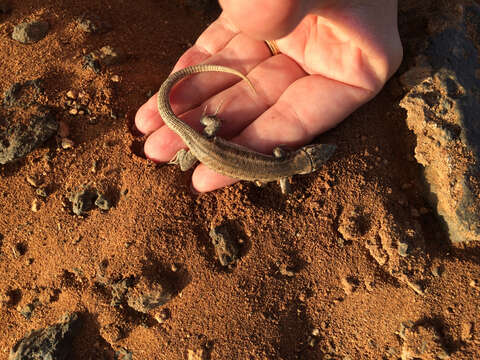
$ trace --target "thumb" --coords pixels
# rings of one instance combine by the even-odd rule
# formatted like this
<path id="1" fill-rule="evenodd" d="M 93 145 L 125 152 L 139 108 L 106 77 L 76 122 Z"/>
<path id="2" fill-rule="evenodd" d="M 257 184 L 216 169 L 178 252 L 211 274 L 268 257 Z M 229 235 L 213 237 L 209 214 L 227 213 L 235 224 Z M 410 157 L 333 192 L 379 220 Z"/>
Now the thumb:
<path id="1" fill-rule="evenodd" d="M 263 40 L 271 40 L 280 38 L 291 32 L 303 18 L 313 7 L 315 1 L 309 0 L 218 0 L 226 16 L 243 32 L 252 37 Z"/>

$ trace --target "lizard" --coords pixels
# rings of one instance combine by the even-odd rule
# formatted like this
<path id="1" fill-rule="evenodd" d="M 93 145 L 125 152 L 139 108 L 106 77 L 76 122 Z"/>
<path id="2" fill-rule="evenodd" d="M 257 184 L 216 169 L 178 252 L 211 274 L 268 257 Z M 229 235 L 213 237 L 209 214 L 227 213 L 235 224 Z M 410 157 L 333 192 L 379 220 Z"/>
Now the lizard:
<path id="1" fill-rule="evenodd" d="M 249 87 L 256 93 L 251 81 L 239 71 L 225 66 L 209 64 L 200 64 L 184 68 L 172 74 L 164 81 L 159 90 L 157 97 L 158 111 L 165 124 L 179 136 L 188 148 L 179 150 L 169 163 L 179 165 L 182 171 L 187 171 L 199 161 L 216 172 L 240 180 L 254 181 L 259 186 L 272 181 L 279 181 L 283 195 L 290 192 L 290 179 L 293 175 L 311 173 L 319 169 L 331 156 L 337 147 L 332 144 L 312 144 L 304 146 L 294 151 L 287 151 L 279 146 L 275 147 L 272 156 L 257 152 L 238 144 L 226 140 L 215 135 L 221 125 L 221 121 L 217 116 L 218 108 L 214 115 L 202 115 L 200 122 L 204 127 L 203 133 L 198 132 L 180 119 L 174 113 L 169 102 L 170 92 L 174 85 L 182 79 L 194 74 L 205 72 L 222 72 L 235 75 L 246 81 Z"/>

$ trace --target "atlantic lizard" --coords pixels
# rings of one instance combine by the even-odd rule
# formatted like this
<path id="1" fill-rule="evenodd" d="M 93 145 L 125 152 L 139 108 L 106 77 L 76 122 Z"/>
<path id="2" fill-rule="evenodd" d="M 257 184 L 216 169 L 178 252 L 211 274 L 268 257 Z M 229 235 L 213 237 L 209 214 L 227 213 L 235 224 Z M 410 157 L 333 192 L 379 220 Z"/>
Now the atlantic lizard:
<path id="1" fill-rule="evenodd" d="M 247 82 L 251 89 L 255 90 L 249 79 L 239 71 L 225 66 L 205 64 L 201 64 L 184 68 L 170 75 L 161 86 L 158 95 L 158 110 L 165 124 L 181 138 L 189 150 L 180 149 L 170 163 L 179 165 L 182 171 L 188 170 L 198 161 L 216 172 L 236 179 L 253 181 L 258 185 L 278 180 L 283 194 L 289 192 L 289 178 L 297 174 L 307 174 L 318 170 L 321 165 L 328 160 L 337 147 L 332 144 L 311 144 L 290 152 L 278 147 L 273 150 L 273 156 L 266 155 L 249 149 L 214 135 L 220 126 L 220 119 L 215 115 L 202 115 L 201 124 L 205 126 L 203 134 L 199 133 L 176 116 L 173 111 L 169 102 L 170 91 L 177 82 L 190 75 L 203 72 L 222 72 L 236 75 Z"/>

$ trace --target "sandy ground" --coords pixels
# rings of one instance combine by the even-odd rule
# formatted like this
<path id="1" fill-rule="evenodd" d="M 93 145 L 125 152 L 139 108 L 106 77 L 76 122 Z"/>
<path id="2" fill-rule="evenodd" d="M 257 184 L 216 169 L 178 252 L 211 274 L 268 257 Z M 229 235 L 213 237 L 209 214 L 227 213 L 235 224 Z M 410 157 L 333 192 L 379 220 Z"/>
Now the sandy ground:
<path id="1" fill-rule="evenodd" d="M 378 96 L 335 129 L 316 140 L 339 146 L 329 164 L 315 174 L 294 178 L 292 195 L 283 197 L 274 183 L 262 189 L 244 182 L 208 194 L 196 195 L 190 191 L 190 175 L 172 166 L 157 165 L 145 159 L 141 150 L 144 139 L 132 130 L 135 111 L 162 82 L 177 59 L 216 16 L 216 10 L 201 11 L 178 1 L 27 1 L 11 1 L 11 11 L 0 14 L 0 90 L 2 94 L 16 84 L 41 78 L 41 90 L 26 85 L 20 98 L 50 106 L 61 129 L 42 146 L 20 160 L 0 166 L 0 359 L 7 359 L 13 345 L 31 331 L 57 323 L 65 313 L 77 312 L 80 326 L 73 339 L 71 359 L 414 359 L 480 359 L 480 250 L 476 243 L 450 244 L 448 234 L 428 200 L 429 193 L 414 155 L 415 139 L 405 123 L 406 112 L 398 105 L 405 93 L 396 75 Z M 208 232 L 221 224 L 238 247 L 238 260 L 230 267 L 221 266 Z M 45 39 L 28 46 L 10 38 L 15 24 L 36 20 L 46 21 L 50 25 Z M 400 73 L 412 63 L 416 34 L 424 29 L 405 10 L 401 38 L 410 43 Z M 3 117 L 14 112 L 17 123 L 27 120 L 34 110 L 20 102 L 0 109 Z M 73 213 L 81 190 L 100 202 L 80 216 Z M 151 308 L 144 304 L 153 298 L 162 304 Z M 108 59 L 112 49 L 118 56 Z"/>

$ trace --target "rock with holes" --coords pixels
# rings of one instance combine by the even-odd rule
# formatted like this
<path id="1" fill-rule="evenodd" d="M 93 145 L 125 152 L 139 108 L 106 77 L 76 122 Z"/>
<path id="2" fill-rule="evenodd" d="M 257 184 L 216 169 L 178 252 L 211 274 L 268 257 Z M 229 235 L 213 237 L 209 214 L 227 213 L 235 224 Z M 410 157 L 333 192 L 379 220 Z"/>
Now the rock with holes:
<path id="1" fill-rule="evenodd" d="M 15 26 L 13 30 L 12 37 L 15 40 L 20 42 L 24 44 L 29 44 L 34 43 L 39 41 L 45 37 L 47 33 L 49 28 L 49 24 L 44 21 L 36 21 L 34 22 L 26 23 L 22 23 Z"/>
<path id="2" fill-rule="evenodd" d="M 105 211 L 110 210 L 111 204 L 98 190 L 91 187 L 87 185 L 84 185 L 74 192 L 69 195 L 69 200 L 72 205 L 72 210 L 75 215 L 82 216 L 86 215 L 87 213 L 95 207 Z"/>
<path id="3" fill-rule="evenodd" d="M 58 124 L 55 118 L 52 108 L 44 106 L 37 105 L 31 107 L 28 114 L 16 114 L 14 113 L 4 114 L 4 119 L 0 113 L 0 164 L 4 164 L 22 158 L 40 146 L 57 132 Z M 22 115 L 23 119 L 17 119 Z"/>
<path id="4" fill-rule="evenodd" d="M 369 229 L 369 221 L 368 216 L 364 212 L 364 208 L 357 206 L 353 208 L 348 208 L 344 209 L 341 214 L 339 220 L 338 232 L 342 235 L 345 240 L 354 240 L 359 238 L 363 236 Z"/>
<path id="5" fill-rule="evenodd" d="M 480 240 L 480 128 L 478 117 L 480 110 L 480 83 L 478 59 L 480 53 L 477 47 L 477 40 L 480 35 L 480 6 L 470 2 L 456 2 L 442 5 L 446 8 L 440 11 L 448 16 L 439 18 L 431 16 L 429 27 L 433 31 L 429 38 L 425 40 L 425 51 L 418 57 L 416 66 L 405 73 L 400 79 L 409 91 L 400 104 L 407 112 L 407 124 L 416 136 L 415 158 L 423 166 L 425 179 L 430 188 L 432 205 L 447 224 L 451 241 L 458 242 Z"/>
<path id="6" fill-rule="evenodd" d="M 238 259 L 239 253 L 239 248 L 238 243 L 234 240 L 229 231 L 228 227 L 225 225 L 220 225 L 210 230 L 209 235 L 215 248 L 215 251 L 221 265 L 226 267 L 234 265 Z"/>
<path id="7" fill-rule="evenodd" d="M 61 322 L 43 329 L 33 331 L 25 337 L 17 342 L 10 351 L 9 360 L 38 360 L 42 359 L 57 360 L 65 360 L 70 358 L 72 345 L 72 341 L 79 327 L 79 319 L 76 313 L 66 315 L 62 318 Z"/>
<path id="8" fill-rule="evenodd" d="M 451 359 L 443 343 L 442 337 L 432 325 L 427 323 L 423 324 L 413 324 L 412 322 L 402 323 L 397 334 L 403 342 L 401 352 L 401 360 L 423 360 L 438 359 L 442 360 Z"/>
<path id="9" fill-rule="evenodd" d="M 173 295 L 167 286 L 158 282 L 148 281 L 142 277 L 135 285 L 134 287 L 129 289 L 126 297 L 127 299 L 127 304 L 133 309 L 142 313 L 147 313 L 151 310 L 166 303 L 172 299 Z"/>

